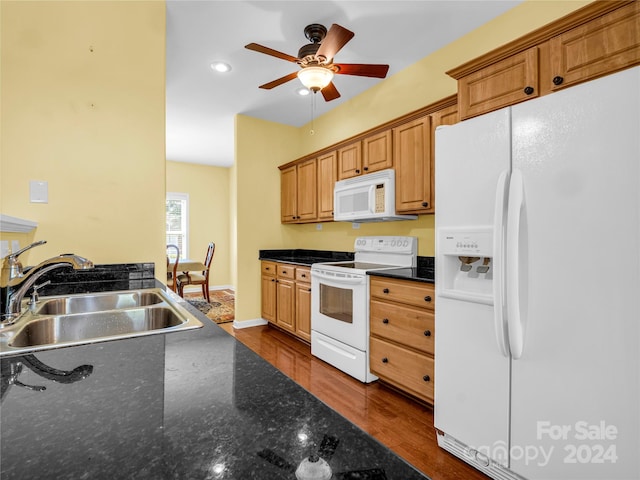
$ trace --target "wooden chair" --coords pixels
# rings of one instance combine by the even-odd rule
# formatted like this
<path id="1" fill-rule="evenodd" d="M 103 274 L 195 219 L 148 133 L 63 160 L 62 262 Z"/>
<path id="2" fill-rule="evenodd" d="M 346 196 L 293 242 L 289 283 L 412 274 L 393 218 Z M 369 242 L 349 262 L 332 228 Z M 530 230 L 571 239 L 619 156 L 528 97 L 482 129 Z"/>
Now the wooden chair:
<path id="1" fill-rule="evenodd" d="M 202 287 L 203 296 L 207 302 L 210 302 L 209 289 L 209 276 L 211 263 L 215 252 L 215 243 L 211 242 L 208 247 L 204 263 L 205 269 L 201 273 L 185 272 L 177 276 L 177 283 L 178 293 L 182 298 L 185 285 L 201 285 Z"/>
<path id="2" fill-rule="evenodd" d="M 178 261 L 180 257 L 180 252 L 178 246 L 173 244 L 169 244 L 166 246 L 167 252 L 167 286 L 175 292 L 177 287 L 177 271 Z M 175 261 L 172 268 L 170 268 L 171 259 L 170 254 L 171 249 L 175 251 Z"/>

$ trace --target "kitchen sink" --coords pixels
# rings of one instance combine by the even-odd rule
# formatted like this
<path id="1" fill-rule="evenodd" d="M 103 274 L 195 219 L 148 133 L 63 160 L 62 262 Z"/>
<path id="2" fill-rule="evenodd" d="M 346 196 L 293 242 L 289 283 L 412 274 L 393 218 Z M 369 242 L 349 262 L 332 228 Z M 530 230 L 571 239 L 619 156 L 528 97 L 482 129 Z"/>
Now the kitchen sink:
<path id="1" fill-rule="evenodd" d="M 41 306 L 36 309 L 36 313 L 42 315 L 58 315 L 97 312 L 135 307 L 146 306 L 158 304 L 164 301 L 163 297 L 156 292 L 132 291 L 130 292 L 120 292 L 112 294 L 97 294 L 70 296 L 54 298 L 41 302 Z"/>
<path id="2" fill-rule="evenodd" d="M 70 295 L 66 296 L 42 297 L 35 308 L 31 308 L 25 303 L 23 313 L 15 324 L 0 331 L 0 355 L 18 354 L 55 348 L 122 339 L 140 336 L 175 332 L 202 327 L 202 323 L 182 305 L 184 301 L 175 295 L 157 288 L 153 289 Z"/>

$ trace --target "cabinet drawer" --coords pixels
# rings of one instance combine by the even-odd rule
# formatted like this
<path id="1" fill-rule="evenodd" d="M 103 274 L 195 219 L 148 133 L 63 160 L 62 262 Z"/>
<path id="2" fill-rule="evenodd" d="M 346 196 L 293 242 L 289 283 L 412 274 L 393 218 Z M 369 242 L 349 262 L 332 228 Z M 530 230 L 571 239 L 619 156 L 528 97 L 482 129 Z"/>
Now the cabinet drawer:
<path id="1" fill-rule="evenodd" d="M 434 316 L 433 311 L 416 308 L 406 307 L 388 303 L 372 300 L 370 315 L 370 334 L 405 345 L 427 353 L 434 354 Z"/>
<path id="2" fill-rule="evenodd" d="M 295 278 L 296 282 L 301 282 L 310 283 L 311 279 L 310 268 L 306 267 L 296 267 L 295 270 Z"/>
<path id="3" fill-rule="evenodd" d="M 266 261 L 262 261 L 261 264 L 261 271 L 263 275 L 275 276 L 277 271 L 276 268 L 276 263 L 274 262 Z"/>
<path id="4" fill-rule="evenodd" d="M 278 264 L 277 267 L 277 276 L 281 278 L 286 278 L 294 280 L 295 278 L 295 272 L 296 268 L 294 267 L 295 266 Z"/>
<path id="5" fill-rule="evenodd" d="M 434 285 L 420 282 L 403 280 L 371 276 L 371 297 L 383 299 L 430 309 L 434 309 L 435 303 Z"/>
<path id="6" fill-rule="evenodd" d="M 371 337 L 370 342 L 370 370 L 381 378 L 418 397 L 433 402 L 434 390 L 434 361 L 431 357 L 408 350 L 387 342 Z"/>

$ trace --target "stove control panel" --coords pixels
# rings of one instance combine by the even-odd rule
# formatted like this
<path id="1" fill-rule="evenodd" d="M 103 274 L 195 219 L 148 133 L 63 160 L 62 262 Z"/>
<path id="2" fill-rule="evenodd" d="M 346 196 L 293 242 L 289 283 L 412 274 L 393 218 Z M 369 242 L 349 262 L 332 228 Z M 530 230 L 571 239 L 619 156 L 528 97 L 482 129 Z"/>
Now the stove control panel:
<path id="1" fill-rule="evenodd" d="M 354 247 L 356 252 L 376 252 L 399 253 L 417 254 L 417 238 L 408 236 L 370 236 L 368 237 L 360 237 L 356 238 Z"/>

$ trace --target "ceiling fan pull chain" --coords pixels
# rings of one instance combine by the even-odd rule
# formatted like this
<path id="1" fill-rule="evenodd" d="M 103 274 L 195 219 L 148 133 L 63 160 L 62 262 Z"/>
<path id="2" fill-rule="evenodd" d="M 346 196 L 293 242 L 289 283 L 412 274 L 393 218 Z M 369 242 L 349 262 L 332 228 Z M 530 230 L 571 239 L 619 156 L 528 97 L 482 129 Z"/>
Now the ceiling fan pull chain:
<path id="1" fill-rule="evenodd" d="M 315 92 L 311 92 L 311 128 L 309 133 L 312 137 L 315 133 L 315 117 L 316 101 L 316 97 Z"/>

